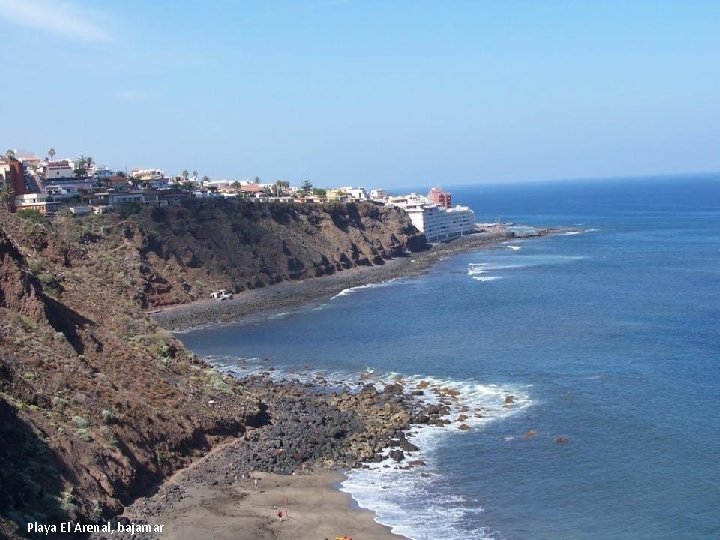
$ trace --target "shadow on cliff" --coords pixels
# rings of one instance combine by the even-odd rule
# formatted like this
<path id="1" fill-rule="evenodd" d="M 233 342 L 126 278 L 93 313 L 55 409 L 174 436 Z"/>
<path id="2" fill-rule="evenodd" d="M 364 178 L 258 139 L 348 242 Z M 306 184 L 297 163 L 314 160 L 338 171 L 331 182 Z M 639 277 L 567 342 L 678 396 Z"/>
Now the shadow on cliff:
<path id="1" fill-rule="evenodd" d="M 15 242 L 4 229 L 0 227 L 0 269 L 4 279 L 0 280 L 0 306 L 14 310 L 37 321 L 41 320 L 43 316 L 54 330 L 61 333 L 75 350 L 77 354 L 83 354 L 85 346 L 79 331 L 91 325 L 91 321 L 61 302 L 46 294 L 43 285 L 36 275 L 28 270 L 28 262 L 21 250 Z"/>
<path id="2" fill-rule="evenodd" d="M 63 334 L 66 339 L 78 354 L 83 354 L 85 350 L 85 346 L 83 340 L 79 334 L 78 329 L 90 325 L 91 321 L 64 304 L 42 293 L 42 298 L 44 305 L 46 318 L 53 329 Z"/>
<path id="3" fill-rule="evenodd" d="M 56 523 L 69 519 L 72 505 L 72 493 L 62 492 L 62 482 L 58 471 L 64 470 L 64 466 L 55 453 L 47 446 L 40 433 L 34 430 L 17 412 L 8 402 L 0 397 L 0 520 L 7 520 L 0 528 L 0 537 L 28 537 L 27 522 Z M 19 525 L 15 536 L 10 532 L 11 526 L 11 521 Z"/>

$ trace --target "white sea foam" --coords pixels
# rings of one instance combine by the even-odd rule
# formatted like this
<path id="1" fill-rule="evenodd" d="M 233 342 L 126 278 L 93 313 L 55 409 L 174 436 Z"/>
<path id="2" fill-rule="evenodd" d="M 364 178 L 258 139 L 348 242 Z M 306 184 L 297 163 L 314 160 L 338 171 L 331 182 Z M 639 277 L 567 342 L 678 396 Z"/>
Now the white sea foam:
<path id="1" fill-rule="evenodd" d="M 521 246 L 513 245 L 507 245 L 507 248 L 514 251 L 518 251 L 522 249 L 522 247 Z"/>
<path id="2" fill-rule="evenodd" d="M 292 313 L 288 312 L 275 312 L 277 313 L 272 313 L 267 316 L 268 320 L 275 320 L 282 319 L 287 317 Z"/>
<path id="3" fill-rule="evenodd" d="M 415 540 L 428 538 L 457 539 L 498 539 L 498 533 L 484 527 L 470 526 L 484 510 L 477 500 L 469 500 L 457 494 L 437 470 L 442 457 L 437 450 L 446 437 L 467 437 L 490 423 L 518 414 L 532 404 L 526 385 L 514 385 L 482 384 L 474 380 L 459 380 L 418 375 L 408 376 L 394 372 L 380 373 L 370 367 L 357 373 L 307 369 L 273 369 L 261 358 L 238 359 L 227 356 L 207 357 L 218 368 L 239 377 L 262 373 L 277 382 L 297 381 L 316 383 L 331 388 L 342 388 L 358 392 L 365 384 L 373 384 L 380 391 L 388 384 L 401 383 L 407 393 L 422 388 L 425 395 L 418 397 L 427 403 L 443 403 L 449 405 L 451 423 L 443 427 L 420 425 L 412 425 L 407 437 L 421 450 L 406 453 L 406 461 L 398 463 L 389 458 L 386 449 L 383 462 L 370 464 L 367 468 L 351 470 L 341 487 L 342 491 L 349 493 L 360 507 L 372 510 L 378 522 L 390 526 L 394 532 Z M 406 468 L 409 461 L 420 459 L 425 462 L 427 466 Z M 508 395 L 513 395 L 512 403 L 505 403 Z M 464 423 L 469 429 L 459 429 Z"/>
<path id="4" fill-rule="evenodd" d="M 399 282 L 399 279 L 390 279 L 390 280 L 374 283 L 360 285 L 353 287 L 344 289 L 337 294 L 330 299 L 332 300 L 344 296 L 357 292 L 361 290 L 375 288 L 384 287 Z"/>
<path id="5" fill-rule="evenodd" d="M 451 411 L 449 418 L 455 421 L 443 428 L 413 425 L 408 438 L 421 449 L 407 456 L 408 460 L 420 459 L 426 463 L 425 467 L 407 469 L 389 459 L 366 468 L 349 471 L 347 480 L 342 483 L 342 490 L 351 494 L 360 507 L 376 512 L 376 520 L 391 527 L 394 532 L 412 539 L 441 538 L 450 540 L 470 538 L 498 538 L 492 531 L 484 527 L 467 530 L 467 515 L 481 513 L 484 509 L 476 502 L 454 494 L 450 486 L 444 486 L 444 479 L 437 473 L 439 458 L 437 448 L 445 437 L 463 437 L 487 424 L 516 414 L 532 404 L 529 395 L 520 388 L 481 384 L 475 381 L 463 381 L 415 376 L 402 378 L 397 374 L 389 374 L 377 379 L 378 384 L 400 382 L 410 390 L 426 385 L 424 399 L 430 402 L 450 402 Z M 513 404 L 505 404 L 505 397 L 513 395 Z M 463 423 L 470 427 L 469 432 L 458 429 Z M 468 416 L 458 422 L 460 414 Z"/>
<path id="6" fill-rule="evenodd" d="M 470 263 L 467 274 L 473 278 L 474 280 L 482 282 L 487 282 L 496 281 L 502 278 L 499 276 L 494 276 L 484 275 L 488 270 L 490 266 L 486 263 Z"/>
<path id="7" fill-rule="evenodd" d="M 568 231 L 562 234 L 566 236 L 578 235 L 583 233 L 585 231 Z"/>
<path id="8" fill-rule="evenodd" d="M 476 276 L 492 272 L 518 269 L 548 265 L 564 264 L 573 262 L 587 258 L 585 256 L 571 255 L 509 255 L 505 256 L 494 257 L 487 261 L 474 263 L 469 263 L 467 273 L 470 276 Z"/>

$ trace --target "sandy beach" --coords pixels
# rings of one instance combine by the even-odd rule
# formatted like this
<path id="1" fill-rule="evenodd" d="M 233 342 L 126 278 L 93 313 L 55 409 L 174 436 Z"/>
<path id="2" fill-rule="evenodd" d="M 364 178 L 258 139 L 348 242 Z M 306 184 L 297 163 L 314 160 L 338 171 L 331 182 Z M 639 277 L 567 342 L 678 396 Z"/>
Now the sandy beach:
<path id="1" fill-rule="evenodd" d="M 346 477 L 338 470 L 328 470 L 317 467 L 312 471 L 299 470 L 291 475 L 247 470 L 245 461 L 235 453 L 247 446 L 247 439 L 239 438 L 218 446 L 201 459 L 171 476 L 154 495 L 136 500 L 117 520 L 127 529 L 133 525 L 138 528 L 134 533 L 120 532 L 118 524 L 112 534 L 96 533 L 91 536 L 94 540 L 126 538 L 136 540 L 155 539 L 192 540 L 207 538 L 218 540 L 267 540 L 330 539 L 343 538 L 385 540 L 406 538 L 392 533 L 389 528 L 374 521 L 374 512 L 357 508 L 349 494 L 340 491 L 337 486 Z M 154 528 L 161 527 L 162 532 L 143 532 L 142 526 Z"/>
<path id="2" fill-rule="evenodd" d="M 344 478 L 338 472 L 321 472 L 312 474 L 282 475 L 266 473 L 253 473 L 251 478 L 239 479 L 234 485 L 223 487 L 200 485 L 189 487 L 183 499 L 163 512 L 154 522 L 163 525 L 167 532 L 163 538 L 178 540 L 195 540 L 199 538 L 212 538 L 216 540 L 322 539 L 346 536 L 355 539 L 374 539 L 379 540 L 405 538 L 391 533 L 390 529 L 373 521 L 373 512 L 353 508 L 350 496 L 335 489 L 335 484 Z"/>

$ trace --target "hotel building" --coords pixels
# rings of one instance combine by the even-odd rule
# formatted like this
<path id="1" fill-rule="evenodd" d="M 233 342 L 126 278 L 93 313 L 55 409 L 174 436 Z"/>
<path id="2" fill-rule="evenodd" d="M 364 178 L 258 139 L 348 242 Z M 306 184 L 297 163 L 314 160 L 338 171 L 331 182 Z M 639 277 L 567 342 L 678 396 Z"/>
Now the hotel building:
<path id="1" fill-rule="evenodd" d="M 388 198 L 388 204 L 402 208 L 407 212 L 414 226 L 424 234 L 429 242 L 436 242 L 451 239 L 471 233 L 475 230 L 475 218 L 474 213 L 469 207 L 461 206 L 446 208 L 431 202 L 426 198 L 415 194 L 405 196 Z"/>

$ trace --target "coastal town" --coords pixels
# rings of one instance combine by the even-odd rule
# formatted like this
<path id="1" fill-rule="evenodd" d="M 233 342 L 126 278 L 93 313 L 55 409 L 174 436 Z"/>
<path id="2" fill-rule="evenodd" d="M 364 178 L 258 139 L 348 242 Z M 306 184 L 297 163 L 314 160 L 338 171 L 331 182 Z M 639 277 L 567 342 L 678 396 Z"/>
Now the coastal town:
<path id="1" fill-rule="evenodd" d="M 260 178 L 211 180 L 208 176 L 199 176 L 197 171 L 184 170 L 176 175 L 168 175 L 159 168 L 135 168 L 129 171 L 116 170 L 99 164 L 91 157 L 55 159 L 55 150 L 50 148 L 45 158 L 17 150 L 8 150 L 0 160 L 0 186 L 11 210 L 31 215 L 53 215 L 62 212 L 77 216 L 115 212 L 130 214 L 138 212 L 143 206 L 160 207 L 183 205 L 183 201 L 198 199 L 224 199 L 249 201 L 259 203 L 340 203 L 368 201 L 380 205 L 399 207 L 406 211 L 415 227 L 424 234 L 429 242 L 439 242 L 466 235 L 476 230 L 475 215 L 470 207 L 452 204 L 452 195 L 436 186 L 431 188 L 427 195 L 411 194 L 393 195 L 382 189 L 348 186 L 321 188 L 315 186 L 308 180 L 303 180 L 300 186 L 293 186 L 287 181 L 262 182 Z"/>

